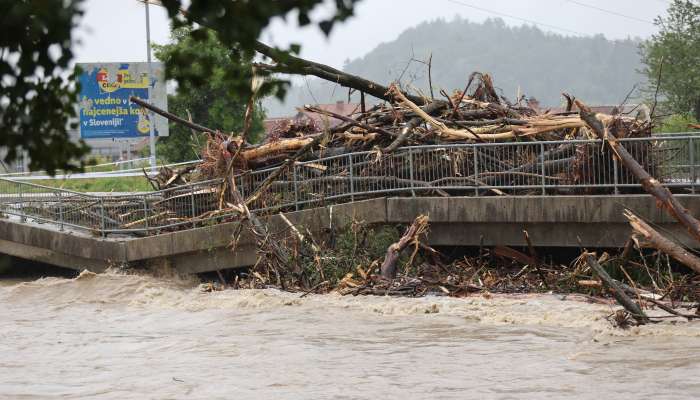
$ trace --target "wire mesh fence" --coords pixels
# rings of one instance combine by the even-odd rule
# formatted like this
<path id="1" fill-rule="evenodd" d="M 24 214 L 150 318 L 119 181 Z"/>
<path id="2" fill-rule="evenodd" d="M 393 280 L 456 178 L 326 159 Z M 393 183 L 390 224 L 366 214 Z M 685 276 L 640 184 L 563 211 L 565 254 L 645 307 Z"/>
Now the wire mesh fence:
<path id="1" fill-rule="evenodd" d="M 589 140 L 462 144 L 407 147 L 388 154 L 371 151 L 351 153 L 296 163 L 288 167 L 263 191 L 247 204 L 251 210 L 293 210 L 387 195 L 422 196 L 577 195 L 611 195 L 642 192 L 637 178 L 621 164 L 601 141 Z M 0 177 L 0 212 L 27 220 L 56 224 L 60 230 L 66 227 L 82 228 L 103 235 L 110 233 L 152 234 L 215 223 L 235 218 L 241 211 L 230 194 L 233 185 L 245 200 L 257 192 L 276 168 L 245 172 L 227 181 L 220 179 L 190 184 L 159 191 L 144 193 L 101 195 L 76 192 L 7 179 Z M 654 177 L 676 193 L 695 193 L 698 188 L 697 163 L 698 137 L 685 135 L 622 140 L 623 147 Z"/>

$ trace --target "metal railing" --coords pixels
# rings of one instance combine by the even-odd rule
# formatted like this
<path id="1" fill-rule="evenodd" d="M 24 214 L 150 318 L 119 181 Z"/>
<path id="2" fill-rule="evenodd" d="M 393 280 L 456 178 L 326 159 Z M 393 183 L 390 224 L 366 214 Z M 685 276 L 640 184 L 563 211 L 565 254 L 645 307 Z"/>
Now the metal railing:
<path id="1" fill-rule="evenodd" d="M 462 144 L 407 147 L 388 154 L 370 151 L 351 153 L 297 163 L 283 172 L 259 198 L 249 204 L 250 210 L 297 210 L 308 207 L 387 195 L 485 196 L 504 195 L 614 195 L 624 193 L 641 193 L 641 187 L 636 177 L 621 165 L 600 140 L 570 140 L 564 141 Z M 170 189 L 146 193 L 97 195 L 66 190 L 0 178 L 0 212 L 27 220 L 55 224 L 61 229 L 68 227 L 84 229 L 103 235 L 110 233 L 151 234 L 226 221 L 238 215 L 228 190 L 221 191 L 223 181 L 219 179 L 185 185 Z M 670 135 L 640 139 L 621 139 L 623 146 L 654 176 L 667 187 L 677 192 L 694 193 L 699 189 L 696 155 L 700 138 L 689 135 Z M 245 172 L 234 178 L 237 188 L 245 199 L 252 195 L 276 168 Z"/>

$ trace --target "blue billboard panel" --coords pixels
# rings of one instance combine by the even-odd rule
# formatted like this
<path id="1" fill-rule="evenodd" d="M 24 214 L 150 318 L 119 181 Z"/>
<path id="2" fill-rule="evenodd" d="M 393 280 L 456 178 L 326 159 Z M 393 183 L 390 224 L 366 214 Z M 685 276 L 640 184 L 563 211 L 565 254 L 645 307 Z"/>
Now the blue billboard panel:
<path id="1" fill-rule="evenodd" d="M 129 101 L 129 96 L 136 96 L 167 111 L 167 97 L 162 63 L 152 63 L 153 79 L 149 79 L 148 63 L 109 63 L 78 64 L 82 70 L 80 78 L 81 89 L 80 98 L 80 131 L 82 139 L 136 138 L 150 136 L 150 114 L 137 105 Z M 168 136 L 168 123 L 163 117 L 155 117 L 155 136 Z M 151 88 L 151 98 L 149 98 L 149 84 Z"/>

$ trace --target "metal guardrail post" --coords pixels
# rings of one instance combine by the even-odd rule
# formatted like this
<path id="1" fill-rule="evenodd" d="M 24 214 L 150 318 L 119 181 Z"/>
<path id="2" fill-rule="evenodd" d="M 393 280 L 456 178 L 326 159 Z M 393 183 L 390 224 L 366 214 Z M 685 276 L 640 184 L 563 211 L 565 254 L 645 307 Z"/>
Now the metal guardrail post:
<path id="1" fill-rule="evenodd" d="M 542 177 L 541 175 L 541 192 L 542 196 L 546 196 L 545 163 L 545 151 L 544 144 L 540 142 L 540 164 Z"/>
<path id="2" fill-rule="evenodd" d="M 26 222 L 26 218 L 24 202 L 23 197 L 22 183 L 18 182 L 17 181 L 18 189 L 19 203 L 19 207 L 21 218 L 21 222 Z"/>
<path id="3" fill-rule="evenodd" d="M 105 214 L 104 203 L 104 199 L 100 198 L 100 219 L 101 217 L 100 226 L 101 236 L 104 237 L 106 236 L 106 231 L 105 233 L 106 227 Z"/>
<path id="4" fill-rule="evenodd" d="M 417 196 L 416 195 L 414 188 L 414 171 L 413 156 L 413 152 L 410 148 L 408 152 L 409 156 L 409 175 L 412 198 L 413 197 Z"/>
<path id="5" fill-rule="evenodd" d="M 354 202 L 354 180 L 353 163 L 353 159 L 352 154 L 347 154 L 348 160 L 349 173 L 350 185 L 350 197 L 352 202 Z"/>
<path id="6" fill-rule="evenodd" d="M 64 210 L 63 197 L 61 192 L 58 192 L 59 198 L 59 227 L 60 231 L 64 231 Z"/>
<path id="7" fill-rule="evenodd" d="M 292 164 L 292 175 L 294 190 L 294 196 L 295 210 L 298 211 L 300 210 L 299 201 L 298 184 L 297 167 L 296 162 Z"/>
<path id="8" fill-rule="evenodd" d="M 479 181 L 478 176 L 479 172 L 478 155 L 478 147 L 475 146 L 477 145 L 472 145 L 473 150 L 474 162 L 474 174 L 475 196 L 479 198 Z"/>
<path id="9" fill-rule="evenodd" d="M 146 234 L 150 233 L 149 232 L 148 211 L 147 200 L 147 196 L 145 195 L 144 194 L 143 199 L 144 223 L 145 229 Z"/>
<path id="10" fill-rule="evenodd" d="M 190 186 L 190 193 L 191 209 L 192 223 L 193 229 L 196 225 L 195 218 L 196 207 L 195 209 L 194 185 L 191 185 Z"/>
<path id="11" fill-rule="evenodd" d="M 617 159 L 615 155 L 613 155 L 613 163 L 614 183 L 614 194 L 617 195 L 619 194 L 619 186 L 618 188 L 619 180 L 618 163 Z"/>
<path id="12" fill-rule="evenodd" d="M 691 190 L 694 195 L 696 192 L 697 176 L 696 172 L 695 157 L 694 141 L 692 137 L 689 140 L 689 162 L 691 170 Z"/>

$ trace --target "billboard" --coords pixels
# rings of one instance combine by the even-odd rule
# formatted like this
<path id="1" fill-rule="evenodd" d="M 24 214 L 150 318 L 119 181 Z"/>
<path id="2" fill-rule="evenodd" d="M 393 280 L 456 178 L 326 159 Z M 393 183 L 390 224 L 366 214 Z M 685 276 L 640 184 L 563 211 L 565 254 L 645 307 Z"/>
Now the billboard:
<path id="1" fill-rule="evenodd" d="M 80 98 L 80 136 L 85 139 L 135 138 L 148 137 L 150 130 L 150 115 L 137 105 L 129 101 L 129 96 L 136 96 L 167 111 L 167 98 L 164 75 L 164 67 L 162 63 L 152 62 L 153 79 L 150 81 L 148 63 L 137 62 L 135 63 L 83 63 L 78 65 L 82 70 L 79 80 L 81 85 Z M 164 118 L 155 117 L 155 136 L 168 136 L 168 123 Z M 151 98 L 149 98 L 148 89 L 151 85 Z"/>

